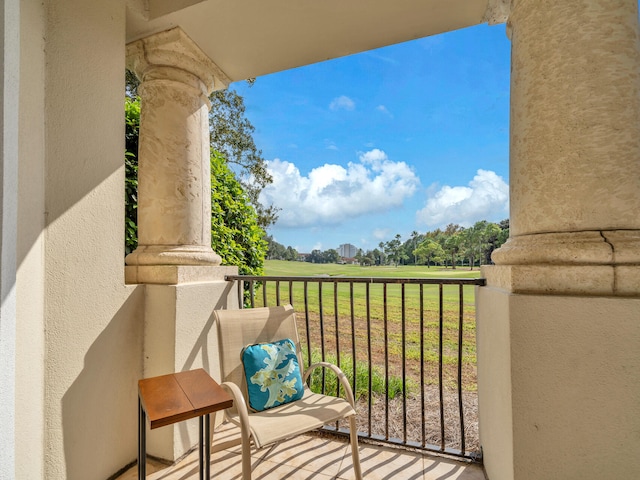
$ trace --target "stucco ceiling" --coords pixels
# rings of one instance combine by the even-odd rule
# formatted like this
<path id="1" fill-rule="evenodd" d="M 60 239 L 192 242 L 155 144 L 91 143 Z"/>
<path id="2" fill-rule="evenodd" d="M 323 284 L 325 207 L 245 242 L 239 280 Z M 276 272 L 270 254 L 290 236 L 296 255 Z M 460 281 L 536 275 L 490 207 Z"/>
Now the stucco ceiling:
<path id="1" fill-rule="evenodd" d="M 495 22 L 503 21 L 502 13 L 505 0 L 203 0 L 129 0 L 127 11 L 127 38 L 128 42 L 177 26 L 181 27 L 220 68 L 233 81 L 262 75 L 461 28 L 488 21 Z"/>

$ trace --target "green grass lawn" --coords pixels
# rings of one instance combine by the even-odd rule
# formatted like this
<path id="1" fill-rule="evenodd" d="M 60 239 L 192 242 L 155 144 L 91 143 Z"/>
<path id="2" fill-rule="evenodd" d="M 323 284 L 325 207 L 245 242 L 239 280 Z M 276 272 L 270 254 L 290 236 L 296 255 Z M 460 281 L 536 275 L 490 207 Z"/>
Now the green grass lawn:
<path id="1" fill-rule="evenodd" d="M 423 357 L 427 384 L 437 383 L 439 358 L 440 318 L 442 317 L 442 330 L 444 381 L 447 386 L 454 386 L 457 375 L 460 314 L 459 285 L 442 285 L 442 311 L 440 311 L 440 287 L 436 285 L 423 285 L 421 306 L 419 285 L 405 285 L 404 300 L 401 285 L 388 284 L 385 293 L 382 284 L 344 283 L 339 284 L 308 282 L 306 292 L 302 282 L 293 282 L 291 292 L 288 282 L 281 282 L 277 288 L 273 281 L 256 290 L 255 306 L 263 306 L 265 291 L 268 305 L 282 304 L 292 302 L 298 313 L 300 334 L 306 349 L 308 327 L 312 350 L 317 351 L 323 344 L 328 355 L 335 355 L 338 349 L 345 358 L 353 359 L 353 338 L 355 338 L 355 355 L 358 362 L 370 362 L 384 370 L 387 357 L 389 374 L 398 375 L 402 369 L 402 355 L 404 349 L 405 365 L 413 384 L 419 383 L 420 358 Z M 300 276 L 418 278 L 480 278 L 479 270 L 430 268 L 424 266 L 364 267 L 354 265 L 314 264 L 304 262 L 266 261 L 265 274 L 271 276 Z M 463 311 L 462 365 L 465 390 L 475 390 L 475 290 L 473 286 L 463 286 Z M 367 312 L 367 290 L 370 306 Z"/>
<path id="2" fill-rule="evenodd" d="M 371 266 L 324 264 L 314 264 L 306 262 L 297 262 L 274 260 L 266 260 L 265 265 L 265 274 L 276 276 L 307 276 L 320 275 L 339 276 L 372 277 L 415 278 L 481 278 L 479 269 L 470 270 L 466 267 L 454 269 L 438 267 L 414 266 Z"/>

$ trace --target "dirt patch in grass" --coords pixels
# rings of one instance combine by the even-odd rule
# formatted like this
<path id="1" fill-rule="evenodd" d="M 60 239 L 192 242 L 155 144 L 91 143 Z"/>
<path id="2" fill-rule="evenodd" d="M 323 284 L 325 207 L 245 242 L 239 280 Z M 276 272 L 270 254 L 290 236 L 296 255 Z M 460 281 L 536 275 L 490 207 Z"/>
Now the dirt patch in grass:
<path id="1" fill-rule="evenodd" d="M 358 424 L 358 430 L 369 435 L 376 435 L 419 443 L 424 443 L 441 447 L 462 450 L 461 429 L 457 392 L 444 392 L 444 438 L 443 440 L 440 418 L 440 404 L 438 387 L 425 387 L 424 404 L 424 411 L 422 407 L 422 400 L 419 395 L 413 395 L 406 398 L 406 408 L 401 397 L 397 397 L 389 401 L 388 408 L 383 398 L 378 397 L 373 403 L 371 409 L 371 425 L 369 425 L 369 407 L 367 398 L 360 398 L 357 404 Z M 466 452 L 480 451 L 479 443 L 477 411 L 477 394 L 473 392 L 464 392 L 463 397 L 463 413 L 465 432 L 465 443 L 464 448 Z M 387 421 L 387 407 L 389 416 Z"/>

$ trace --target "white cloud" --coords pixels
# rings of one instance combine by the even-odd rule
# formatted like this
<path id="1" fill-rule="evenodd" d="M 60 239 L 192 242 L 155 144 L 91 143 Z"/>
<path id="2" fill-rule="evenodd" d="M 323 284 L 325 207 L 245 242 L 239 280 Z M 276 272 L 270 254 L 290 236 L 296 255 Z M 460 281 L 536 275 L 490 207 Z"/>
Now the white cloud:
<path id="1" fill-rule="evenodd" d="M 260 199 L 263 204 L 273 204 L 280 209 L 277 227 L 295 227 L 321 225 L 337 225 L 356 217 L 377 212 L 383 212 L 401 206 L 404 200 L 414 194 L 419 184 L 419 180 L 415 173 L 406 163 L 391 161 L 383 151 L 375 149 L 361 154 L 358 162 L 351 162 L 345 167 L 334 164 L 326 164 L 311 170 L 307 176 L 302 176 L 294 163 L 275 159 L 267 162 L 267 168 L 273 179 L 273 183 L 265 188 L 261 193 Z"/>
<path id="2" fill-rule="evenodd" d="M 339 149 L 336 144 L 332 140 L 326 139 L 324 141 L 325 147 L 326 149 L 331 150 L 339 150 Z"/>
<path id="3" fill-rule="evenodd" d="M 376 110 L 387 115 L 391 118 L 393 118 L 393 114 L 383 105 L 378 105 L 376 108 Z"/>
<path id="4" fill-rule="evenodd" d="M 386 228 L 377 228 L 373 230 L 372 235 L 376 240 L 384 240 L 388 238 L 389 238 L 390 233 L 390 229 Z"/>
<path id="5" fill-rule="evenodd" d="M 502 178 L 494 172 L 480 169 L 467 186 L 444 186 L 438 189 L 433 187 L 434 192 L 428 192 L 428 197 L 425 207 L 417 212 L 417 222 L 430 227 L 443 227 L 450 223 L 455 223 L 465 226 L 469 226 L 480 220 L 498 221 L 508 216 L 509 188 Z"/>
<path id="6" fill-rule="evenodd" d="M 348 97 L 343 95 L 332 100 L 329 106 L 330 109 L 335 111 L 338 110 L 344 110 L 351 111 L 355 109 L 355 103 L 352 99 Z"/>

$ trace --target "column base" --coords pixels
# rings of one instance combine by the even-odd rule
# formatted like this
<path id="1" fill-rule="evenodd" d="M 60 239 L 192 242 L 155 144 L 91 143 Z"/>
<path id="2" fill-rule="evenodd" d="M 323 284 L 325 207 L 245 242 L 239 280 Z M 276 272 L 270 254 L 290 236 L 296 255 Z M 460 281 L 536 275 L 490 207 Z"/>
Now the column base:
<path id="1" fill-rule="evenodd" d="M 203 282 L 220 281 L 224 280 L 224 276 L 237 274 L 237 267 L 229 266 L 205 266 L 183 265 L 151 265 L 147 266 L 129 265 L 125 267 L 125 284 L 145 284 L 174 285 Z"/>
<path id="2" fill-rule="evenodd" d="M 523 235 L 512 237 L 499 249 L 493 252 L 492 259 L 497 265 L 483 267 L 482 272 L 488 284 L 515 293 L 528 293 L 640 297 L 640 230 L 610 230 L 606 231 L 564 232 Z"/>
<path id="3" fill-rule="evenodd" d="M 125 264 L 133 266 L 158 266 L 173 265 L 192 266 L 196 265 L 209 266 L 215 266 L 220 265 L 222 260 L 220 256 L 212 250 L 211 246 L 195 245 L 140 245 L 135 251 L 125 257 Z"/>

